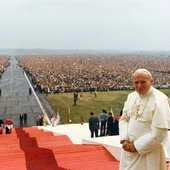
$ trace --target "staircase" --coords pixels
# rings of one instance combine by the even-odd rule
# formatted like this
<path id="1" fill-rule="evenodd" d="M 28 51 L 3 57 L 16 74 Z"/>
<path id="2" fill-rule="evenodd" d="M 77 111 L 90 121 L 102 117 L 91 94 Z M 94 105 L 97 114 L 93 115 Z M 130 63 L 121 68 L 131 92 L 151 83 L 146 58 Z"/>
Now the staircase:
<path id="1" fill-rule="evenodd" d="M 45 132 L 34 127 L 26 127 L 24 128 L 19 128 L 13 129 L 11 134 L 4 134 L 0 135 L 0 170 L 101 170 L 105 169 L 109 170 L 119 170 L 119 163 L 103 146 L 99 145 L 83 145 L 73 144 L 69 138 L 65 135 L 58 135 L 54 136 L 52 132 Z"/>

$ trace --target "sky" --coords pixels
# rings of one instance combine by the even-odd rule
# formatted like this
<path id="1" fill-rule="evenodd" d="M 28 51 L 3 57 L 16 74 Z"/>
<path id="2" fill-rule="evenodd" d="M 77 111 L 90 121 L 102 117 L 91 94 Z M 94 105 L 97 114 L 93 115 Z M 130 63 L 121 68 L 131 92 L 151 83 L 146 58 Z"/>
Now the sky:
<path id="1" fill-rule="evenodd" d="M 166 50 L 170 50 L 170 0 L 0 0 L 0 48 L 20 48 L 29 49 L 33 48 L 70 50 L 74 49 L 85 50 L 130 50 L 134 51 L 143 50 L 151 51 L 155 50 L 159 51 Z"/>

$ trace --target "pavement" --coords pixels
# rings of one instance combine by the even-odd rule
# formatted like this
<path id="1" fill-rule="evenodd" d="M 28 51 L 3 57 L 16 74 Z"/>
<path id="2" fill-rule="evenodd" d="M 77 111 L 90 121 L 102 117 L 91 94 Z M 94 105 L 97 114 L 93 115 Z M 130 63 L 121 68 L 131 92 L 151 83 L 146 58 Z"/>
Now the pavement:
<path id="1" fill-rule="evenodd" d="M 41 95 L 40 99 L 37 95 L 34 90 L 31 83 L 30 84 L 29 78 L 25 73 L 19 66 L 18 60 L 13 56 L 11 56 L 9 60 L 10 64 L 2 75 L 0 81 L 1 96 L 0 97 L 0 116 L 4 121 L 9 116 L 12 120 L 14 125 L 14 129 L 16 127 L 21 127 L 19 117 L 21 113 L 27 113 L 27 123 L 22 125 L 23 126 L 35 126 L 36 124 L 36 118 L 43 113 L 46 114 L 47 118 L 47 124 L 50 124 L 49 115 L 53 114 L 54 112 L 53 110 L 40 93 L 39 97 Z M 29 91 L 29 87 L 31 87 L 33 93 L 30 96 Z M 43 107 L 42 103 L 45 105 Z M 39 101 L 41 100 L 44 102 Z"/>

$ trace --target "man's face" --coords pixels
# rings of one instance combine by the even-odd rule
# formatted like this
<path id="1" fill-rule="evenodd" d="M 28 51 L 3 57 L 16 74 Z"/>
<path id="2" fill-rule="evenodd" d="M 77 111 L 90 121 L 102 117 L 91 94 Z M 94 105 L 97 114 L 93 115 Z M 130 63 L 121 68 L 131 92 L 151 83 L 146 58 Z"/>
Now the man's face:
<path id="1" fill-rule="evenodd" d="M 145 94 L 150 88 L 153 84 L 153 79 L 151 79 L 147 73 L 143 72 L 142 73 L 136 72 L 133 76 L 132 78 L 134 87 L 136 91 L 140 94 Z"/>

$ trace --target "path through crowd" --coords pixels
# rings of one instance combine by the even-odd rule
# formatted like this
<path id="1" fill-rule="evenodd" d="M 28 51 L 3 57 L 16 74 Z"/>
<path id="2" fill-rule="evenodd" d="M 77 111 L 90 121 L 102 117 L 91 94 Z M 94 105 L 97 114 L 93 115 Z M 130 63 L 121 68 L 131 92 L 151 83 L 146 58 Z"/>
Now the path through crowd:
<path id="1" fill-rule="evenodd" d="M 7 67 L 0 80 L 0 87 L 1 91 L 0 102 L 0 116 L 3 120 L 7 118 L 7 117 L 11 118 L 14 124 L 14 127 L 19 127 L 21 126 L 19 117 L 21 113 L 27 113 L 27 122 L 22 126 L 35 126 L 36 124 L 36 118 L 44 112 L 43 107 L 39 101 L 34 91 L 29 82 L 29 80 L 24 72 L 19 66 L 18 60 L 13 56 L 11 56 L 9 60 L 10 66 Z M 33 94 L 29 94 L 29 90 L 30 86 L 32 89 Z M 47 119 L 47 120 L 49 124 L 49 119 Z"/>

